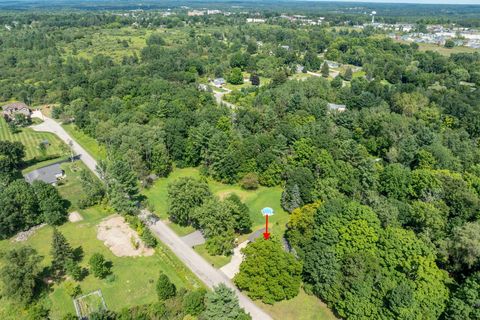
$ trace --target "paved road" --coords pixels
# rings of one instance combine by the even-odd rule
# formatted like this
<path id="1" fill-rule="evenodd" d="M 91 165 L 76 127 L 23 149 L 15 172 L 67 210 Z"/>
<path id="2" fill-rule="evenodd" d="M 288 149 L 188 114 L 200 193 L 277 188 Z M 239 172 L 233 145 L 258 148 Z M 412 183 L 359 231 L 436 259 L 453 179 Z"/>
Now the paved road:
<path id="1" fill-rule="evenodd" d="M 237 109 L 237 106 L 231 103 L 224 100 L 223 101 L 223 96 L 231 92 L 231 90 L 226 88 L 223 88 L 224 92 L 216 91 L 215 90 L 213 91 L 215 99 L 217 103 L 217 104 L 222 105 L 222 104 L 232 109 Z"/>
<path id="2" fill-rule="evenodd" d="M 99 176 L 96 170 L 97 161 L 82 147 L 65 131 L 61 125 L 54 120 L 45 116 L 39 111 L 33 111 L 32 117 L 40 118 L 44 121 L 40 124 L 31 126 L 32 129 L 36 131 L 49 132 L 56 134 L 58 137 L 71 147 L 75 154 L 80 156 L 80 158 L 91 171 L 97 176 Z"/>
<path id="3" fill-rule="evenodd" d="M 239 272 L 240 268 L 240 264 L 242 263 L 243 259 L 243 255 L 240 251 L 248 245 L 249 241 L 244 241 L 235 248 L 234 247 L 234 252 L 231 261 L 220 269 L 229 279 L 231 279 Z"/>
<path id="4" fill-rule="evenodd" d="M 157 235 L 160 240 L 171 249 L 178 258 L 200 279 L 210 288 L 219 284 L 224 283 L 235 291 L 239 300 L 240 305 L 256 320 L 271 320 L 272 318 L 237 289 L 225 274 L 211 265 L 199 255 L 162 221 L 159 220 L 154 223 L 148 223 L 150 230 Z M 75 153 L 78 154 L 87 167 L 98 176 L 96 169 L 96 161 L 86 150 L 73 140 L 73 138 L 54 120 L 44 116 L 39 111 L 35 111 L 32 116 L 44 119 L 43 123 L 31 127 L 37 131 L 42 131 L 54 133 L 62 140 L 66 143 L 70 144 Z M 143 210 L 141 217 L 150 216 L 150 212 Z"/>

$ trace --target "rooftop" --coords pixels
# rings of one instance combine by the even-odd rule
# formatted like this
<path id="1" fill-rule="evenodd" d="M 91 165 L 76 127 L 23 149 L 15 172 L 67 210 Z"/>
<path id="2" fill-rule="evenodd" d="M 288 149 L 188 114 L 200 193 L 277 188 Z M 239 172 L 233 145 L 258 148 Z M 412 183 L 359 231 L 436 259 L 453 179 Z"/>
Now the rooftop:
<path id="1" fill-rule="evenodd" d="M 31 183 L 36 180 L 46 182 L 44 183 L 52 184 L 57 182 L 59 176 L 63 176 L 64 172 L 61 168 L 60 163 L 56 163 L 42 168 L 37 169 L 31 172 L 24 175 L 25 180 L 29 183 Z"/>

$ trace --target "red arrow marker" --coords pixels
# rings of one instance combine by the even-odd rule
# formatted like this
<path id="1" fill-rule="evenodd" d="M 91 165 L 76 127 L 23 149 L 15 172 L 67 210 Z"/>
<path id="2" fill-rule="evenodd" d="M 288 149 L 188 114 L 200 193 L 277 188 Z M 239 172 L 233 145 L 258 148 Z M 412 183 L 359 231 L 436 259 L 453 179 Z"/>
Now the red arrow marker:
<path id="1" fill-rule="evenodd" d="M 268 231 L 268 215 L 265 215 L 266 219 L 266 225 L 265 232 L 263 234 L 265 240 L 268 240 L 270 236 L 270 233 Z"/>

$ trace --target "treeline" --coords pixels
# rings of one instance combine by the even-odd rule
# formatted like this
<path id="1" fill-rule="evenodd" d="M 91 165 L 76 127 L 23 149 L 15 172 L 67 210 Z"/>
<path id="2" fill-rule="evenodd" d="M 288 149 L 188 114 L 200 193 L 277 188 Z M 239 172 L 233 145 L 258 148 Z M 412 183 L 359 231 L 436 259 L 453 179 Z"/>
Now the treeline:
<path id="1" fill-rule="evenodd" d="M 23 231 L 42 223 L 47 223 L 51 225 L 59 225 L 66 221 L 68 204 L 60 195 L 55 187 L 42 181 L 35 181 L 31 184 L 27 183 L 23 178 L 20 171 L 23 165 L 23 159 L 25 155 L 25 148 L 20 142 L 0 141 L 0 239 L 5 239 L 10 237 L 20 231 Z"/>

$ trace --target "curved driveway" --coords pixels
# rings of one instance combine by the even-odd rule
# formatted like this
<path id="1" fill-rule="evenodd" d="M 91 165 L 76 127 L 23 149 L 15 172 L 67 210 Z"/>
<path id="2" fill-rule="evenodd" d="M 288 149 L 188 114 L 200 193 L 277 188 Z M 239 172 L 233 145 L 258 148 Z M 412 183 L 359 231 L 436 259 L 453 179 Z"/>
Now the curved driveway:
<path id="1" fill-rule="evenodd" d="M 234 290 L 239 300 L 240 305 L 251 315 L 254 320 L 271 320 L 271 317 L 237 289 L 224 273 L 212 266 L 189 246 L 174 232 L 162 221 L 159 220 L 154 223 L 147 223 L 150 229 L 164 244 L 168 246 L 181 261 L 202 281 L 210 288 L 219 284 L 223 283 Z M 54 120 L 44 116 L 40 111 L 35 111 L 32 116 L 42 119 L 44 122 L 40 124 L 32 126 L 33 130 L 49 132 L 56 134 L 61 140 L 70 145 L 73 150 L 93 173 L 98 176 L 95 159 L 82 147 Z M 144 218 L 150 214 L 147 210 L 143 210 L 141 216 Z"/>

